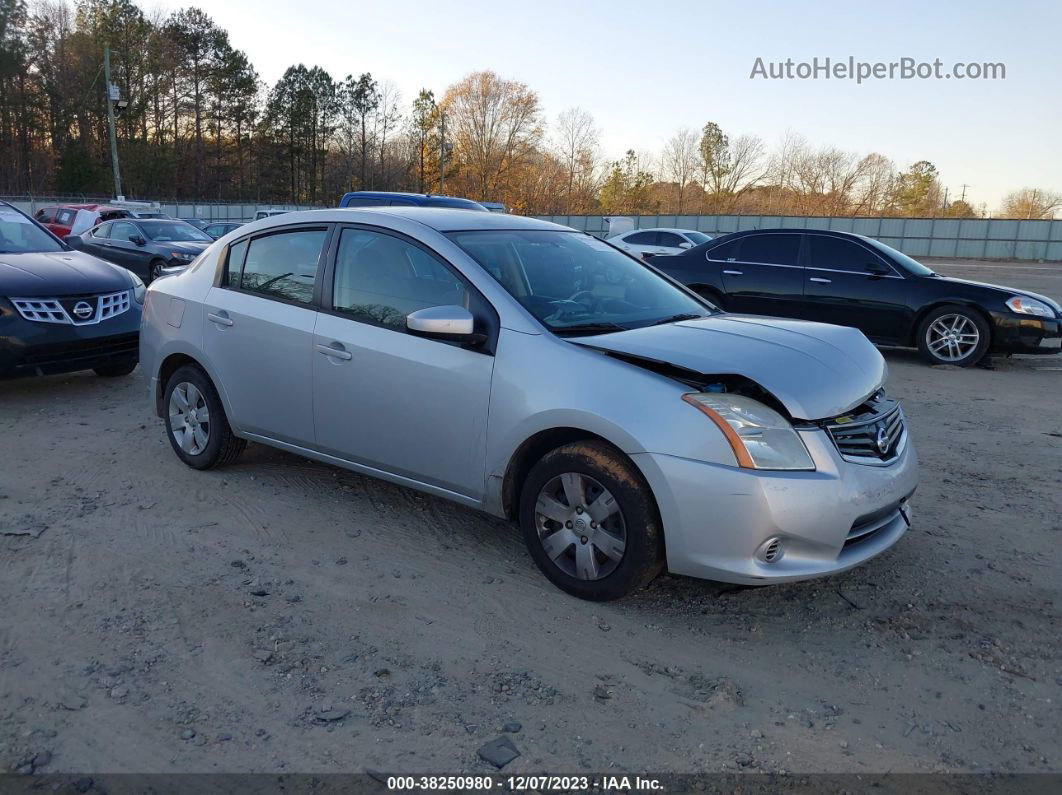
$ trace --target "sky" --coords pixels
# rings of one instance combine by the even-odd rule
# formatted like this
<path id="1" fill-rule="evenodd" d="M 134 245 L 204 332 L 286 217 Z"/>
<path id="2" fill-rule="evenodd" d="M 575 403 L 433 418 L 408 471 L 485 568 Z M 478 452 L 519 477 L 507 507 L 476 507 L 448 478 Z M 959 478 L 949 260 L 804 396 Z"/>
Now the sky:
<path id="1" fill-rule="evenodd" d="M 658 153 L 676 130 L 715 121 L 730 135 L 757 134 L 773 149 L 788 132 L 802 134 L 813 146 L 828 145 L 860 153 L 881 152 L 903 168 L 923 158 L 935 164 L 952 199 L 966 190 L 967 201 L 994 211 L 1006 191 L 1028 186 L 1062 192 L 1062 2 L 1047 0 L 936 2 L 789 2 L 693 0 L 534 0 L 518 3 L 501 0 L 297 0 L 200 0 L 197 4 L 229 32 L 232 45 L 246 52 L 266 83 L 272 83 L 293 63 L 322 66 L 337 79 L 366 72 L 397 85 L 407 104 L 423 86 L 441 97 L 446 87 L 472 71 L 489 69 L 537 90 L 547 121 L 573 105 L 590 112 L 600 129 L 603 153 L 617 159 L 628 149 Z M 907 57 L 924 63 L 939 58 L 946 73 L 956 63 L 1005 63 L 1004 80 L 882 80 L 863 82 L 833 79 L 750 79 L 755 62 L 808 61 L 815 58 L 887 63 Z M 170 10 L 189 4 L 163 0 L 160 8 Z"/>

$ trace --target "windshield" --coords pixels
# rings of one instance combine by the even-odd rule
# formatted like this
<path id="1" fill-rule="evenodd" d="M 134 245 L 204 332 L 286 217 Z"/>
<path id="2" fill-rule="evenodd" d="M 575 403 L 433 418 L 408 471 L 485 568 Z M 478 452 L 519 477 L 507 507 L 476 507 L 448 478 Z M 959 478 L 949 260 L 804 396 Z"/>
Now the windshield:
<path id="1" fill-rule="evenodd" d="M 683 234 L 696 245 L 699 245 L 708 242 L 712 239 L 710 236 L 700 232 L 692 231 L 688 231 Z"/>
<path id="2" fill-rule="evenodd" d="M 57 239 L 37 225 L 27 217 L 10 207 L 0 205 L 0 253 L 58 252 L 64 249 Z"/>
<path id="3" fill-rule="evenodd" d="M 146 223 L 141 225 L 141 229 L 150 239 L 160 242 L 212 242 L 212 238 L 190 224 L 183 222 L 173 222 L 169 223 Z"/>
<path id="4" fill-rule="evenodd" d="M 866 242 L 879 251 L 884 254 L 910 273 L 920 276 L 926 276 L 935 275 L 935 272 L 905 254 L 891 247 L 871 238 L 866 238 Z"/>
<path id="5" fill-rule="evenodd" d="M 552 231 L 484 231 L 449 232 L 449 237 L 478 263 L 542 323 L 557 333 L 600 333 L 630 329 L 678 319 L 706 316 L 712 313 L 705 306 L 639 262 L 592 236 L 578 232 Z"/>

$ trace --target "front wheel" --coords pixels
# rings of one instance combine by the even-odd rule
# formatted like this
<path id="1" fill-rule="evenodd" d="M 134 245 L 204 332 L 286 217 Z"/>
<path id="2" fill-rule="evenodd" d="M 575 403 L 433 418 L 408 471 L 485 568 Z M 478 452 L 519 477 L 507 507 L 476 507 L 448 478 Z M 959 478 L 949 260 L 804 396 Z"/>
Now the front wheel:
<path id="1" fill-rule="evenodd" d="M 920 353 L 925 360 L 934 365 L 948 364 L 963 367 L 974 365 L 987 354 L 990 343 L 990 329 L 988 323 L 976 310 L 956 305 L 946 305 L 933 310 L 922 320 L 917 333 L 917 343 Z"/>
<path id="2" fill-rule="evenodd" d="M 647 584 L 663 567 L 663 539 L 659 518 L 647 483 L 623 454 L 605 443 L 590 441 L 565 445 L 547 454 L 533 467 L 521 489 L 520 524 L 531 556 L 548 579 L 564 591 L 584 599 L 599 601 L 618 599 Z"/>
<path id="3" fill-rule="evenodd" d="M 177 456 L 188 466 L 203 470 L 230 463 L 236 459 L 247 443 L 233 434 L 217 392 L 207 375 L 199 367 L 187 365 L 176 370 L 167 382 L 164 397 L 166 408 L 165 421 L 169 440 Z"/>
<path id="4" fill-rule="evenodd" d="M 150 265 L 149 272 L 149 283 L 159 278 L 163 275 L 163 268 L 165 267 L 165 263 L 160 260 L 153 260 Z"/>

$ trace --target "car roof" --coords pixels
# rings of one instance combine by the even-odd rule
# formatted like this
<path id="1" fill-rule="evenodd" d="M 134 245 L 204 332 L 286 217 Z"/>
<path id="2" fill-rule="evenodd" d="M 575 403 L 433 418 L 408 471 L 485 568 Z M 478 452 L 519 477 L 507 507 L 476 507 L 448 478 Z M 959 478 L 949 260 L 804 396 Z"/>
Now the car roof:
<path id="1" fill-rule="evenodd" d="M 714 237 L 712 241 L 713 244 L 725 237 L 729 239 L 760 233 L 811 233 L 823 235 L 864 240 L 872 240 L 867 236 L 851 232 L 810 227 L 806 228 L 776 227 L 758 229 L 742 230 L 728 233 Z"/>
<path id="2" fill-rule="evenodd" d="M 675 232 L 686 233 L 699 231 L 685 228 L 665 227 L 655 227 L 653 228 L 640 228 L 631 230 L 621 234 L 625 236 L 631 234 L 639 232 L 660 231 Z"/>
<path id="3" fill-rule="evenodd" d="M 392 206 L 381 208 L 344 208 L 298 211 L 270 219 L 261 219 L 250 224 L 262 229 L 302 222 L 370 223 L 383 217 L 392 216 L 418 222 L 439 232 L 493 230 L 513 230 L 574 231 L 570 227 L 523 216 L 444 207 L 413 207 Z"/>

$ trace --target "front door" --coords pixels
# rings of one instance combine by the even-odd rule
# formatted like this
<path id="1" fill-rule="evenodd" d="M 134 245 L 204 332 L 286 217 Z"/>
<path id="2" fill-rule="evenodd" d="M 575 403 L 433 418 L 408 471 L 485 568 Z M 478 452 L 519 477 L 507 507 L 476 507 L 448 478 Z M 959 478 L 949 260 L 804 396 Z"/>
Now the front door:
<path id="1" fill-rule="evenodd" d="M 230 406 L 230 421 L 237 429 L 301 446 L 314 446 L 312 387 L 313 333 L 318 312 L 313 304 L 316 278 L 329 229 L 324 226 L 282 228 L 235 244 L 229 250 L 225 284 L 211 288 L 205 301 L 204 348 Z"/>
<path id="2" fill-rule="evenodd" d="M 326 290 L 313 341 L 314 413 L 318 450 L 362 465 L 479 500 L 484 494 L 486 421 L 494 359 L 489 346 L 475 348 L 416 336 L 405 331 L 406 314 L 430 306 L 462 305 L 479 318 L 494 310 L 440 258 L 414 242 L 380 230 L 350 227 L 342 229 L 337 243 L 330 290 Z"/>
<path id="3" fill-rule="evenodd" d="M 806 319 L 858 328 L 870 339 L 883 343 L 903 342 L 910 323 L 910 311 L 906 304 L 906 280 L 874 252 L 856 241 L 838 237 L 807 233 L 808 252 L 806 261 L 804 295 L 804 315 Z"/>
<path id="4" fill-rule="evenodd" d="M 800 260 L 801 237 L 799 233 L 765 232 L 745 236 L 735 241 L 736 247 L 726 246 L 721 249 L 714 249 L 708 254 L 713 258 L 729 251 L 726 261 L 720 263 L 722 279 L 726 294 L 726 309 L 733 312 L 784 317 L 800 317 L 804 278 Z"/>

